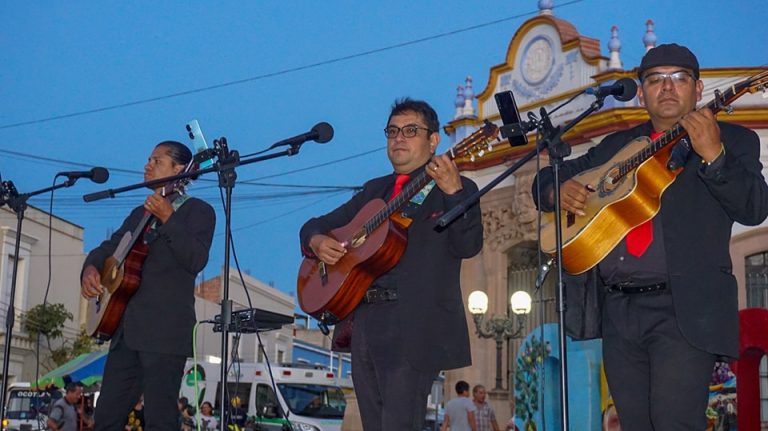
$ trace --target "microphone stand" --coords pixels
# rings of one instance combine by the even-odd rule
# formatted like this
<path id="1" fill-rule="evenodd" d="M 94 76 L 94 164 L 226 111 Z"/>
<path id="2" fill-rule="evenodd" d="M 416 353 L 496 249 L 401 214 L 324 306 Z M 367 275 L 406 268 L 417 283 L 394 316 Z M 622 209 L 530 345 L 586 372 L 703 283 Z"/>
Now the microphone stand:
<path id="1" fill-rule="evenodd" d="M 2 383 L 0 389 L 0 418 L 5 418 L 6 401 L 8 381 L 8 375 L 13 329 L 15 322 L 15 300 L 19 255 L 23 221 L 28 199 L 33 196 L 41 194 L 61 188 L 73 186 L 78 178 L 69 178 L 65 182 L 29 193 L 19 194 L 12 181 L 3 181 L 0 185 L 0 208 L 7 203 L 17 216 L 16 236 L 14 246 L 12 273 L 5 329 L 4 354 L 2 364 Z"/>
<path id="2" fill-rule="evenodd" d="M 571 154 L 570 145 L 561 139 L 564 134 L 589 115 L 603 107 L 605 95 L 599 95 L 590 107 L 564 126 L 553 127 L 545 108 L 540 109 L 541 120 L 531 127 L 539 129 L 543 137 L 537 144 L 537 148 L 527 154 L 484 187 L 438 219 L 437 224 L 443 228 L 461 214 L 470 206 L 478 202 L 481 197 L 535 156 L 540 150 L 548 149 L 553 173 L 556 239 L 557 291 L 558 332 L 560 354 L 560 411 L 562 430 L 569 431 L 567 359 L 566 338 L 564 322 L 566 310 L 562 260 L 562 241 L 559 170 L 565 157 Z M 502 126 L 502 134 L 508 131 L 515 133 L 526 133 L 525 129 L 516 124 Z"/>
<path id="3" fill-rule="evenodd" d="M 232 302 L 229 298 L 229 284 L 232 212 L 231 208 L 232 192 L 236 182 L 237 175 L 234 169 L 240 166 L 284 156 L 292 156 L 299 153 L 301 146 L 304 142 L 291 143 L 288 149 L 279 152 L 244 160 L 240 160 L 239 152 L 235 150 L 230 151 L 226 138 L 222 137 L 214 141 L 214 149 L 198 153 L 193 157 L 199 162 L 206 160 L 212 156 L 216 156 L 219 160 L 211 167 L 196 171 L 163 178 L 115 189 L 110 189 L 82 196 L 84 200 L 88 202 L 114 196 L 123 192 L 145 187 L 167 183 L 179 179 L 197 176 L 216 171 L 219 177 L 219 186 L 225 188 L 225 236 L 224 253 L 223 286 L 221 309 L 221 341 L 220 346 L 221 352 L 220 375 L 221 388 L 219 398 L 221 412 L 220 431 L 226 431 L 227 427 L 224 413 L 229 405 L 226 398 L 227 390 L 228 348 L 232 309 Z"/>

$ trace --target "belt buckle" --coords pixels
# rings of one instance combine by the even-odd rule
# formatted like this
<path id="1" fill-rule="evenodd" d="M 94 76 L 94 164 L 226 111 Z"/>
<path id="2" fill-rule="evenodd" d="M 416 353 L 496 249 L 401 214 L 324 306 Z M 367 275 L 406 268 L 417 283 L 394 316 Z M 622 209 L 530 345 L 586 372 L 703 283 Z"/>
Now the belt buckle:
<path id="1" fill-rule="evenodd" d="M 375 299 L 376 294 L 375 289 L 370 289 L 366 291 L 364 299 L 366 303 L 370 303 L 376 300 Z"/>

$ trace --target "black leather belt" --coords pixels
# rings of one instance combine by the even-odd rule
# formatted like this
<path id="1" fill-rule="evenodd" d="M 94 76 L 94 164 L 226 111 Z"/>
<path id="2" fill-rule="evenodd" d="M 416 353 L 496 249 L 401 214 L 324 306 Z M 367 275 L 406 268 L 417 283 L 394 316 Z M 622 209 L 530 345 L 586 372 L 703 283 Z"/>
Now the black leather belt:
<path id="1" fill-rule="evenodd" d="M 367 290 L 362 302 L 366 304 L 371 304 L 379 302 L 392 301 L 396 301 L 398 297 L 397 289 L 387 288 L 372 288 Z"/>
<path id="2" fill-rule="evenodd" d="M 666 290 L 666 283 L 655 283 L 657 284 L 641 285 L 625 285 L 619 284 L 607 286 L 607 290 L 610 292 L 617 292 L 626 294 L 630 294 L 645 293 L 657 291 Z"/>

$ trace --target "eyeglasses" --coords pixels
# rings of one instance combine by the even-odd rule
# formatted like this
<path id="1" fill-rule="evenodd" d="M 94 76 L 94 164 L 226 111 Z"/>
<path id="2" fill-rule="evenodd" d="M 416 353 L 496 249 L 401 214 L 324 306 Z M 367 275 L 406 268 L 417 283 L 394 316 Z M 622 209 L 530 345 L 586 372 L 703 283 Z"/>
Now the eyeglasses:
<path id="1" fill-rule="evenodd" d="M 656 72 L 648 74 L 643 78 L 642 82 L 650 86 L 654 86 L 661 85 L 668 77 L 675 86 L 681 86 L 690 83 L 694 78 L 688 71 L 677 71 L 670 73 L 664 73 Z"/>
<path id="2" fill-rule="evenodd" d="M 401 128 L 396 126 L 389 126 L 384 129 L 385 136 L 389 139 L 393 139 L 397 137 L 400 132 L 402 132 L 402 135 L 406 138 L 411 138 L 417 135 L 419 129 L 427 130 L 428 134 L 433 132 L 428 128 L 423 127 L 415 125 L 406 125 Z"/>

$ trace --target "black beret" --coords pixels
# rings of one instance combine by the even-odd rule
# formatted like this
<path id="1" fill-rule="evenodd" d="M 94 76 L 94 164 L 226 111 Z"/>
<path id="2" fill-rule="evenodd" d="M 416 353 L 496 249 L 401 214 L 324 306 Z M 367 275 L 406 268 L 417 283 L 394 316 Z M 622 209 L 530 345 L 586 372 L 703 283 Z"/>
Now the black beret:
<path id="1" fill-rule="evenodd" d="M 692 70 L 694 75 L 695 79 L 699 79 L 699 64 L 696 57 L 688 48 L 673 43 L 671 44 L 663 44 L 649 50 L 642 59 L 638 72 L 638 77 L 641 81 L 644 73 L 649 69 L 661 66 L 677 66 Z"/>

